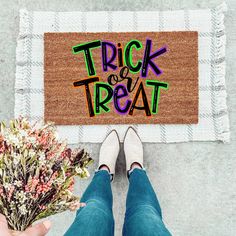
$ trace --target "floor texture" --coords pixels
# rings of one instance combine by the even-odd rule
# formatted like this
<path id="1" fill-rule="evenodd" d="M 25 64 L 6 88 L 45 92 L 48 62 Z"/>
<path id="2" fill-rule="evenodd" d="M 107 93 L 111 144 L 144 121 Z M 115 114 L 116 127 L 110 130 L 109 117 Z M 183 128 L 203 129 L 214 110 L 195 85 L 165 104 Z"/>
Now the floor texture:
<path id="1" fill-rule="evenodd" d="M 167 226 L 174 236 L 236 236 L 236 230 L 236 105 L 236 80 L 235 76 L 236 66 L 236 10 L 236 0 L 227 0 L 228 10 L 226 14 L 227 48 L 227 68 L 226 79 L 228 95 L 227 102 L 230 114 L 231 136 L 231 144 L 205 142 L 172 144 L 144 144 L 145 164 L 147 171 L 159 198 L 162 207 L 164 220 Z M 120 1 L 98 0 L 69 0 L 65 1 L 55 0 L 0 0 L 0 120 L 13 119 L 14 101 L 15 51 L 19 20 L 18 9 L 23 8 L 33 10 L 71 11 L 76 10 L 147 10 L 170 9 L 192 9 L 213 7 L 219 4 L 220 0 L 144 0 L 124 0 Z M 122 228 L 126 193 L 128 184 L 125 176 L 124 153 L 120 152 L 115 180 L 113 184 L 114 204 L 114 211 L 116 222 L 116 236 L 120 236 Z M 53 227 L 48 236 L 61 236 L 72 222 L 74 214 L 67 212 L 62 214 L 52 217 Z M 91 173 L 96 168 L 100 144 L 87 144 L 83 146 L 92 151 L 95 163 L 91 168 Z M 78 181 L 76 193 L 81 194 L 91 179 L 82 182 Z"/>

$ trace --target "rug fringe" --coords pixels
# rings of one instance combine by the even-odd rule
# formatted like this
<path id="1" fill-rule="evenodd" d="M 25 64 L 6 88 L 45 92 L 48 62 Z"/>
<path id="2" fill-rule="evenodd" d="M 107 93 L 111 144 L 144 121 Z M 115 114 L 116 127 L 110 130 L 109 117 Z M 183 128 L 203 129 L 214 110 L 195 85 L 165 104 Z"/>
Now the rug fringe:
<path id="1" fill-rule="evenodd" d="M 214 75 L 214 86 L 222 86 L 226 89 L 222 90 L 218 90 L 214 91 L 215 100 L 213 105 L 215 106 L 217 112 L 216 125 L 217 135 L 217 139 L 222 141 L 226 143 L 230 142 L 230 131 L 228 115 L 228 111 L 226 102 L 227 98 L 225 78 L 226 65 L 225 58 L 225 54 L 226 40 L 224 20 L 225 15 L 224 14 L 227 10 L 227 6 L 225 2 L 222 3 L 213 10 L 213 21 L 214 25 L 213 25 L 215 32 L 214 32 L 216 36 L 213 44 L 214 58 L 212 64 L 214 72 L 213 77 Z"/>
<path id="2" fill-rule="evenodd" d="M 15 118 L 17 118 L 21 115 L 26 117 L 26 98 L 24 94 L 23 95 L 23 91 L 26 87 L 26 82 L 27 70 L 25 69 L 27 62 L 27 47 L 29 39 L 28 37 L 29 33 L 28 31 L 29 27 L 29 15 L 27 10 L 25 9 L 21 9 L 20 12 L 20 17 L 19 34 L 17 42 L 16 53 L 16 62 L 15 83 L 15 103 L 14 114 Z"/>

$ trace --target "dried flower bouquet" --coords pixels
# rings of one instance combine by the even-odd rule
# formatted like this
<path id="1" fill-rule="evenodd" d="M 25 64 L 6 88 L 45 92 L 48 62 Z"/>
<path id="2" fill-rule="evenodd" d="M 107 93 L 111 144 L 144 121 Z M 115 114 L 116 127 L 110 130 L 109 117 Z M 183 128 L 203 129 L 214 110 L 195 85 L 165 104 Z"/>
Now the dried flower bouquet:
<path id="1" fill-rule="evenodd" d="M 38 123 L 31 125 L 27 119 L 21 117 L 18 119 L 10 121 L 9 128 L 2 122 L 0 126 L 0 213 L 6 216 L 10 228 L 13 230 L 23 231 L 35 221 L 60 212 L 70 209 L 75 209 L 80 199 L 71 192 L 74 184 L 74 177 L 78 176 L 85 179 L 89 174 L 87 167 L 93 160 L 84 149 L 76 149 L 72 151 L 67 145 L 65 141 L 61 142 L 58 140 L 55 126 L 50 123 L 41 125 Z"/>

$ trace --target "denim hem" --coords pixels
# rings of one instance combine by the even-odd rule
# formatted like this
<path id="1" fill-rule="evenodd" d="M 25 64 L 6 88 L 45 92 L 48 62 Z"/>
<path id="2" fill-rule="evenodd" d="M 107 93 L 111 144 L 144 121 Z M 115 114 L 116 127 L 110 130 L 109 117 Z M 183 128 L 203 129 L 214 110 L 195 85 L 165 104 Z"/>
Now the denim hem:
<path id="1" fill-rule="evenodd" d="M 110 175 L 110 181 L 112 182 L 114 178 L 114 175 L 107 171 L 108 170 L 95 169 L 95 174 L 101 172 L 105 171 L 106 172 Z"/>
<path id="2" fill-rule="evenodd" d="M 127 177 L 129 178 L 132 173 L 137 170 L 140 170 L 146 172 L 146 168 L 142 167 L 144 168 L 139 169 L 141 168 L 135 168 L 131 170 L 128 170 L 127 172 Z"/>

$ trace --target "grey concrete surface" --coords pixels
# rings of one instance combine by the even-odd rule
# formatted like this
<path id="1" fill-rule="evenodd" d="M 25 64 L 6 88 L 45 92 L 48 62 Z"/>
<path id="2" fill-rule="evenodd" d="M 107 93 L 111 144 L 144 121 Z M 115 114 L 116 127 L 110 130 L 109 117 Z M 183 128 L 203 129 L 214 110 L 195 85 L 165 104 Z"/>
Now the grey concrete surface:
<path id="1" fill-rule="evenodd" d="M 145 163 L 149 176 L 158 195 L 163 212 L 164 221 L 174 236 L 236 236 L 236 230 L 236 80 L 235 76 L 236 66 L 236 11 L 236 0 L 228 0 L 227 4 L 229 9 L 226 15 L 227 49 L 227 68 L 226 79 L 228 95 L 228 105 L 230 114 L 231 136 L 231 144 L 205 142 L 172 144 L 144 144 Z M 19 17 L 18 12 L 19 8 L 27 8 L 31 10 L 50 10 L 54 11 L 89 10 L 147 10 L 170 9 L 192 9 L 213 7 L 219 4 L 222 0 L 135 0 L 110 1 L 106 0 L 0 0 L 0 120 L 5 120 L 13 118 L 14 100 L 15 51 Z M 128 185 L 125 175 L 124 153 L 121 151 L 117 165 L 117 174 L 113 184 L 114 204 L 114 211 L 116 222 L 116 236 L 121 235 L 126 193 Z M 61 236 L 73 220 L 74 214 L 67 212 L 51 217 L 53 226 L 49 236 Z M 92 151 L 95 163 L 91 168 L 91 173 L 96 166 L 100 144 L 88 144 L 84 146 Z M 81 195 L 91 178 L 83 182 L 79 181 L 76 186 L 76 192 Z"/>

